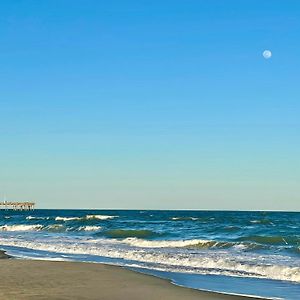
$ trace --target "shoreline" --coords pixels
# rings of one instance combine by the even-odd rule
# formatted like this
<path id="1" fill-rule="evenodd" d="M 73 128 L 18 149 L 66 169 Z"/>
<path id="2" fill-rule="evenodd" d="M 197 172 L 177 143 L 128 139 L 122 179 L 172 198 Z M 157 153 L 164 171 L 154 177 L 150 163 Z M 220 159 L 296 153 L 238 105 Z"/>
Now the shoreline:
<path id="1" fill-rule="evenodd" d="M 12 258 L 3 251 L 0 251 L 0 257 L 4 258 L 1 262 L 0 275 L 2 279 L 0 282 L 0 299 L 25 299 L 89 299 L 140 300 L 141 296 L 145 300 L 159 299 L 174 300 L 184 299 L 189 300 L 227 300 L 266 299 L 264 298 L 222 294 L 217 292 L 205 291 L 180 286 L 173 283 L 169 280 L 131 270 L 120 266 L 98 263 L 75 262 L 63 261 L 29 260 L 17 259 Z"/>
<path id="2" fill-rule="evenodd" d="M 8 259 L 13 257 L 11 256 L 7 254 L 6 255 L 6 251 L 0 250 L 0 259 Z"/>

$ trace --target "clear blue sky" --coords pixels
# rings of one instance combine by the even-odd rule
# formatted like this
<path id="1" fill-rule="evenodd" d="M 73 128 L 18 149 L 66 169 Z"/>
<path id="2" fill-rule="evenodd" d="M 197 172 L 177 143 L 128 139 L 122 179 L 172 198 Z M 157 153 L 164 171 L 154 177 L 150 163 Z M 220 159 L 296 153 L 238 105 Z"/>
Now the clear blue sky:
<path id="1" fill-rule="evenodd" d="M 300 38 L 300 1 L 213 0 L 155 1 L 43 0 L 5 0 L 0 2 L 0 193 L 11 200 L 36 200 L 40 208 L 160 208 L 223 209 L 275 209 L 300 210 Z M 269 48 L 274 55 L 268 60 L 263 58 L 262 51 Z"/>

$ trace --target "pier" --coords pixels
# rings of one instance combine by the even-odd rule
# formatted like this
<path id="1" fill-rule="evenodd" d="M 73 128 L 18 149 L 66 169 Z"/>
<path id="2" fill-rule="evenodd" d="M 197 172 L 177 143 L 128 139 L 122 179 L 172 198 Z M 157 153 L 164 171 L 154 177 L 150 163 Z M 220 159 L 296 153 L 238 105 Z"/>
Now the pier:
<path id="1" fill-rule="evenodd" d="M 35 206 L 35 203 L 33 202 L 19 202 L 3 201 L 5 202 L 0 202 L 0 209 L 2 210 L 6 210 L 23 211 L 27 211 L 34 210 Z"/>

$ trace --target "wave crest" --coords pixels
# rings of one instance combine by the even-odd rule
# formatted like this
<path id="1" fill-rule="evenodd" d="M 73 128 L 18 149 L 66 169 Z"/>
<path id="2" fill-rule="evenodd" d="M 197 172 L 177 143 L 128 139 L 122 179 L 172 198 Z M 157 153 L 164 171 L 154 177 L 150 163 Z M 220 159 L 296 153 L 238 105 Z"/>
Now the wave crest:
<path id="1" fill-rule="evenodd" d="M 46 217 L 32 216 L 28 216 L 27 215 L 26 220 L 49 220 L 50 218 L 51 217 Z"/>
<path id="2" fill-rule="evenodd" d="M 62 217 L 58 216 L 54 218 L 56 219 L 54 220 L 59 221 L 70 221 L 79 220 L 82 218 L 78 217 Z"/>
<path id="3" fill-rule="evenodd" d="M 171 220 L 176 221 L 190 221 L 188 220 L 195 221 L 199 219 L 200 218 L 194 217 L 172 217 Z"/>
<path id="4" fill-rule="evenodd" d="M 36 231 L 41 230 L 43 226 L 38 224 L 36 225 L 27 225 L 22 224 L 18 225 L 6 225 L 0 226 L 0 231 Z"/>
<path id="5" fill-rule="evenodd" d="M 174 241 L 168 240 L 159 240 L 153 241 L 134 238 L 128 238 L 124 240 L 124 242 L 132 246 L 138 247 L 149 248 L 191 248 L 189 247 L 196 248 L 225 248 L 235 245 L 232 243 L 226 242 L 222 242 L 210 240 L 202 240 L 198 239 L 190 240 L 179 240 Z"/>
<path id="6" fill-rule="evenodd" d="M 82 226 L 77 230 L 82 231 L 97 231 L 101 229 L 101 226 Z"/>
<path id="7" fill-rule="evenodd" d="M 62 221 L 66 222 L 71 221 L 82 221 L 99 220 L 107 220 L 116 218 L 118 216 L 102 215 L 85 215 L 87 216 L 79 217 L 61 217 L 59 216 L 55 217 L 55 220 L 58 221 Z"/>
<path id="8" fill-rule="evenodd" d="M 117 218 L 117 216 L 105 215 L 86 215 L 86 217 L 84 217 L 88 220 L 91 220 L 95 219 L 100 220 L 107 220 Z"/>

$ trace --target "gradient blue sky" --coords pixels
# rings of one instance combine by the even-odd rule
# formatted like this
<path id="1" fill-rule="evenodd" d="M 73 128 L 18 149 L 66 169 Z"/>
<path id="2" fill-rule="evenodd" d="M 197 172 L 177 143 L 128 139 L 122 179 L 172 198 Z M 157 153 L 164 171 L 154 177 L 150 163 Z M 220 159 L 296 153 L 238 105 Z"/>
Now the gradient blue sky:
<path id="1" fill-rule="evenodd" d="M 0 2 L 0 193 L 10 200 L 35 200 L 40 208 L 159 208 L 222 209 L 275 209 L 300 210 L 300 120 L 300 1 L 212 0 L 179 1 L 173 0 L 156 1 L 36 0 L 5 0 Z M 263 59 L 262 51 L 269 48 L 274 54 L 270 60 Z"/>

